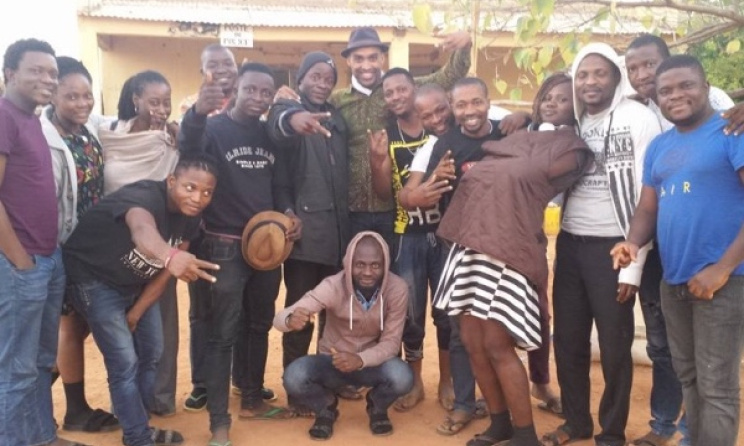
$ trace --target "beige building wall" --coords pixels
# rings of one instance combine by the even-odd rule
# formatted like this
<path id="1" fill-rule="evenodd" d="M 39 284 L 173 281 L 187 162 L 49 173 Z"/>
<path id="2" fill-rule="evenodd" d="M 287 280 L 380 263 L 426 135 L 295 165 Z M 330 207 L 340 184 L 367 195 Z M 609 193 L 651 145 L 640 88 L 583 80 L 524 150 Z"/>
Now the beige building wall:
<path id="1" fill-rule="evenodd" d="M 171 83 L 175 119 L 178 105 L 184 97 L 194 94 L 198 89 L 201 81 L 199 55 L 206 45 L 219 42 L 217 35 L 191 30 L 180 30 L 177 23 L 96 18 L 79 16 L 82 59 L 94 77 L 94 88 L 100 91 L 101 110 L 106 114 L 115 114 L 120 89 L 127 78 L 142 70 L 151 69 L 161 72 Z M 325 51 L 333 56 L 339 69 L 339 87 L 347 86 L 350 81 L 350 74 L 345 61 L 340 55 L 348 39 L 351 29 L 325 28 L 259 28 L 254 28 L 254 48 L 232 48 L 239 64 L 244 60 L 264 62 L 278 71 L 278 81 L 293 84 L 295 74 L 303 55 L 310 51 Z M 389 65 L 409 68 L 415 74 L 430 73 L 443 65 L 449 56 L 436 47 L 437 39 L 414 30 L 378 29 L 381 39 L 391 44 L 388 59 Z M 477 73 L 489 87 L 491 100 L 507 108 L 517 108 L 509 101 L 508 91 L 500 95 L 492 82 L 498 77 L 506 81 L 510 88 L 517 86 L 520 73 L 509 53 L 514 50 L 514 39 L 511 33 L 499 33 L 481 37 L 489 46 L 478 51 Z M 532 101 L 537 85 L 521 84 L 523 101 Z"/>

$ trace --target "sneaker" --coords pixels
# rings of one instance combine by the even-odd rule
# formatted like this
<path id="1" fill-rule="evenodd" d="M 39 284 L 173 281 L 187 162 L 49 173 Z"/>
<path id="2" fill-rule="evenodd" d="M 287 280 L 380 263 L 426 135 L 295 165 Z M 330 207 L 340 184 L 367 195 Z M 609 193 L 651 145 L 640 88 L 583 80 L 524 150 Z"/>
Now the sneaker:
<path id="1" fill-rule="evenodd" d="M 183 406 L 185 411 L 194 412 L 199 412 L 205 409 L 207 402 L 207 393 L 205 388 L 194 388 L 188 398 L 184 402 Z"/>

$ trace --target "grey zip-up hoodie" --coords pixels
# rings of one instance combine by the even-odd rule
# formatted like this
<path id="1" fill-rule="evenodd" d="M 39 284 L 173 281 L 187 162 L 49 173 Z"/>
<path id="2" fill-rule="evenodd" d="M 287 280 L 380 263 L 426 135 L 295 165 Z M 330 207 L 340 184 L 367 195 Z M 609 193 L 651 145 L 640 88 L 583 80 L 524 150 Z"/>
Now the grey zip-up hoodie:
<path id="1" fill-rule="evenodd" d="M 319 342 L 319 353 L 330 355 L 332 347 L 339 352 L 357 353 L 361 358 L 365 367 L 377 366 L 397 355 L 401 345 L 403 330 L 408 307 L 408 287 L 403 279 L 389 271 L 391 261 L 387 245 L 379 234 L 367 230 L 356 235 L 349 244 L 343 262 L 344 270 L 323 280 L 317 287 L 304 295 L 298 302 L 278 313 L 273 320 L 274 327 L 283 332 L 291 331 L 286 324 L 287 317 L 297 308 L 303 308 L 314 314 L 326 309 L 326 323 L 322 337 Z M 377 300 L 366 312 L 355 296 L 351 268 L 354 253 L 359 240 L 367 236 L 373 237 L 381 246 L 384 256 L 384 273 Z"/>
<path id="2" fill-rule="evenodd" d="M 616 89 L 611 105 L 598 116 L 603 118 L 603 133 L 606 143 L 604 156 L 605 169 L 610 188 L 610 193 L 615 219 L 624 236 L 627 237 L 631 219 L 639 200 L 642 183 L 643 163 L 647 146 L 662 131 L 658 121 L 648 108 L 624 96 L 623 91 L 627 75 L 626 71 L 618 62 L 619 58 L 617 54 L 609 45 L 602 43 L 590 43 L 580 50 L 572 66 L 571 75 L 575 80 L 577 70 L 583 59 L 592 54 L 598 54 L 611 61 L 621 73 L 621 80 Z M 643 267 L 649 246 L 639 250 L 637 261 L 620 271 L 619 282 L 639 286 Z M 574 89 L 573 97 L 575 114 L 579 127 L 580 136 L 584 137 L 581 127 L 585 117 L 585 106 L 579 101 Z"/>

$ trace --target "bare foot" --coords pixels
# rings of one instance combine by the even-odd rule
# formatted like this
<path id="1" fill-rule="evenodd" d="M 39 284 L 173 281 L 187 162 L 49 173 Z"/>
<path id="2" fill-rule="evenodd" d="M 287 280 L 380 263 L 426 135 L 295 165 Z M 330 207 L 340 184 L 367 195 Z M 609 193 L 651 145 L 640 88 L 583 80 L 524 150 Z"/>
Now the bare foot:
<path id="1" fill-rule="evenodd" d="M 455 399 L 453 387 L 451 380 L 447 381 L 447 380 L 444 381 L 440 380 L 438 390 L 438 398 L 440 405 L 446 410 L 451 412 L 454 408 L 454 401 Z"/>
<path id="2" fill-rule="evenodd" d="M 393 405 L 394 409 L 399 412 L 406 412 L 410 410 L 420 403 L 424 398 L 424 392 L 423 383 L 417 380 L 415 380 L 413 389 L 409 393 L 399 398 Z"/>
<path id="3" fill-rule="evenodd" d="M 532 397 L 544 402 L 547 403 L 553 400 L 560 399 L 553 391 L 550 384 L 536 384 L 532 383 L 531 394 Z"/>
<path id="4" fill-rule="evenodd" d="M 563 418 L 562 406 L 560 397 L 553 392 L 549 384 L 532 384 L 531 396 L 541 401 L 537 406 L 540 410 L 545 411 Z"/>
<path id="5" fill-rule="evenodd" d="M 209 444 L 218 444 L 223 445 L 229 443 L 229 427 L 220 427 L 213 431 Z"/>

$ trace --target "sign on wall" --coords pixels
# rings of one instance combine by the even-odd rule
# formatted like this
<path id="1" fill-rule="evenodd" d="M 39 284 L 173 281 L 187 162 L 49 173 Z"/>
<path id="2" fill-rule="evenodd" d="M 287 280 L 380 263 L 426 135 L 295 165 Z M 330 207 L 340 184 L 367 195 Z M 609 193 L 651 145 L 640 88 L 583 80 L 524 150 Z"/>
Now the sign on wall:
<path id="1" fill-rule="evenodd" d="M 253 48 L 253 28 L 246 25 L 221 25 L 219 36 L 220 40 L 220 44 L 226 47 L 234 47 Z"/>

